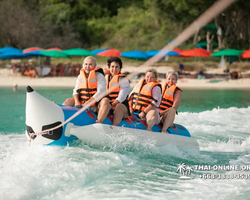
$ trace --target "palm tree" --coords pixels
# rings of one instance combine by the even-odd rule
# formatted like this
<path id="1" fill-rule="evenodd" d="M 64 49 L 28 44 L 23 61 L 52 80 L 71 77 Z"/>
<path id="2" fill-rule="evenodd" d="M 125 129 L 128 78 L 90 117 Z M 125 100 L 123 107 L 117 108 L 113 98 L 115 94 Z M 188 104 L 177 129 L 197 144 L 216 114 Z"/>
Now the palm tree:
<path id="1" fill-rule="evenodd" d="M 192 173 L 190 172 L 194 170 L 189 166 L 186 166 L 186 175 L 190 175 Z"/>
<path id="2" fill-rule="evenodd" d="M 177 168 L 177 172 L 179 172 L 179 173 L 184 175 L 182 176 L 184 176 L 186 169 L 186 164 L 184 163 L 180 163 Z"/>

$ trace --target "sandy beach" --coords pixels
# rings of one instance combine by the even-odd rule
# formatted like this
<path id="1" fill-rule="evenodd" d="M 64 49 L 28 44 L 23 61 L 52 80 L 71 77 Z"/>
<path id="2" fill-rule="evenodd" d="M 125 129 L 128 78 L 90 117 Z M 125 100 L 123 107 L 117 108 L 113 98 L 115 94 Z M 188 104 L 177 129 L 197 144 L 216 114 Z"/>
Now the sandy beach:
<path id="1" fill-rule="evenodd" d="M 28 84 L 32 87 L 66 87 L 73 88 L 76 81 L 76 77 L 51 77 L 37 78 L 33 78 L 22 76 L 19 73 L 13 74 L 11 69 L 4 68 L 6 69 L 0 69 L 0 87 L 13 87 L 14 83 L 18 84 L 18 87 L 26 87 Z M 203 89 L 250 89 L 250 78 L 242 78 L 237 80 L 213 79 L 214 80 L 208 79 L 191 79 L 183 78 L 179 79 L 177 85 L 182 88 Z M 123 69 L 123 72 L 135 72 L 135 67 L 127 67 Z M 156 69 L 161 73 L 165 72 L 170 69 L 167 67 L 161 67 Z M 136 72 L 140 73 L 141 72 L 145 72 L 145 69 L 141 68 L 136 68 Z M 137 79 L 131 79 L 131 87 L 133 87 L 137 81 Z M 161 83 L 165 81 L 164 79 L 161 79 Z M 217 72 L 218 74 L 218 69 Z"/>

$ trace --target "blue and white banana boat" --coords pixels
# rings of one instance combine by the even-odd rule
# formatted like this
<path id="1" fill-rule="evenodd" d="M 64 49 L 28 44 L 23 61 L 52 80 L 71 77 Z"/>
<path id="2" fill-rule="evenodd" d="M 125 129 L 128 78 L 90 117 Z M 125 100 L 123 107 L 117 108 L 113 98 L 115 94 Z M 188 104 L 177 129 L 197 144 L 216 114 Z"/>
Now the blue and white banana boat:
<path id="1" fill-rule="evenodd" d="M 124 138 L 128 137 L 131 142 L 135 141 L 141 143 L 149 141 L 154 145 L 158 147 L 170 144 L 173 144 L 177 146 L 191 146 L 196 148 L 200 148 L 197 142 L 194 138 L 192 138 L 189 132 L 183 125 L 175 124 L 167 130 L 169 134 L 161 133 L 161 128 L 158 124 L 152 128 L 153 132 L 147 131 L 147 124 L 142 120 L 135 117 L 131 117 L 122 120 L 119 126 L 113 126 L 111 117 L 106 118 L 103 123 L 95 123 L 97 116 L 88 110 L 84 111 L 68 122 L 64 124 L 65 121 L 77 112 L 79 108 L 60 105 L 53 102 L 47 99 L 28 86 L 27 88 L 26 105 L 26 137 L 33 143 L 45 145 L 50 145 L 65 146 L 69 144 L 73 141 L 79 139 L 86 143 L 86 144 L 97 145 L 107 144 L 116 138 Z M 55 128 L 62 124 L 64 125 L 60 127 L 50 131 L 46 134 L 36 134 L 32 137 L 29 137 L 34 133 L 40 133 L 46 130 Z"/>

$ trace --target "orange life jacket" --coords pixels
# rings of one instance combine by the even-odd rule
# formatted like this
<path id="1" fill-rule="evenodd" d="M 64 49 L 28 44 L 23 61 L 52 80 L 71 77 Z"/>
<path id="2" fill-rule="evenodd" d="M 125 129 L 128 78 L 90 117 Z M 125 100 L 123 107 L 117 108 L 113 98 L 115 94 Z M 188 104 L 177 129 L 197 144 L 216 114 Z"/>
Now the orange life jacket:
<path id="1" fill-rule="evenodd" d="M 154 82 L 146 83 L 144 78 L 140 80 L 136 86 L 136 87 L 133 94 L 132 95 L 132 107 L 134 111 L 135 112 L 139 113 L 143 111 L 153 100 L 157 102 L 157 100 L 152 97 L 152 90 L 155 86 L 159 86 L 161 89 L 161 84 Z"/>
<path id="2" fill-rule="evenodd" d="M 159 109 L 160 113 L 161 112 L 173 106 L 174 100 L 174 94 L 177 89 L 181 90 L 178 86 L 174 85 L 173 85 L 169 88 L 167 88 L 167 83 L 165 83 L 163 84 L 162 95 L 162 99 Z"/>
<path id="3" fill-rule="evenodd" d="M 80 71 L 79 82 L 77 90 L 79 97 L 80 103 L 83 104 L 91 98 L 97 91 L 97 82 L 96 73 L 94 72 L 99 72 L 103 74 L 104 75 L 103 69 L 99 67 L 98 67 L 91 71 L 87 79 L 84 69 L 81 69 Z M 95 105 L 94 103 L 93 105 Z"/>
<path id="4" fill-rule="evenodd" d="M 119 77 L 127 77 L 125 76 L 127 75 L 123 74 L 114 75 L 111 79 L 110 81 L 110 76 L 108 73 L 106 76 L 105 74 L 106 84 L 106 90 L 110 89 L 110 88 L 114 87 L 114 90 L 108 95 L 109 97 L 110 103 L 113 103 L 115 101 L 119 94 L 120 90 L 119 81 Z"/>
<path id="5" fill-rule="evenodd" d="M 105 68 L 105 75 L 111 74 L 110 73 L 110 72 L 108 68 Z"/>

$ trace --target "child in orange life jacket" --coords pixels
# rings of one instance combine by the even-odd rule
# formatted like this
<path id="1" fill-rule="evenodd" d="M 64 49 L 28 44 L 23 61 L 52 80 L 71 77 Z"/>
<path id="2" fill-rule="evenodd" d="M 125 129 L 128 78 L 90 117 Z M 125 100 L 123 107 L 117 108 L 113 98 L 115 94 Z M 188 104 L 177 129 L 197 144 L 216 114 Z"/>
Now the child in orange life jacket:
<path id="1" fill-rule="evenodd" d="M 84 60 L 80 74 L 78 75 L 75 87 L 73 91 L 73 98 L 67 98 L 63 104 L 63 105 L 79 107 L 83 106 L 93 99 L 94 99 L 105 90 L 106 86 L 106 81 L 104 75 L 103 69 L 99 67 L 97 67 L 97 63 L 95 58 L 91 56 L 87 56 Z M 98 114 L 96 122 L 98 123 L 102 123 L 107 116 L 108 113 L 111 107 L 109 100 L 106 96 L 100 100 L 100 101 L 93 104 L 89 109 L 97 114 Z"/>
<path id="2" fill-rule="evenodd" d="M 162 98 L 161 89 L 161 84 L 157 82 L 157 80 L 158 74 L 156 70 L 152 68 L 151 68 L 146 71 L 145 75 L 145 79 L 143 78 L 139 81 L 132 91 L 129 96 L 130 98 L 130 111 L 133 115 L 133 113 L 137 113 L 140 118 L 144 120 L 146 120 L 148 126 L 147 129 L 148 131 L 152 131 L 152 127 L 156 124 L 160 123 L 159 106 Z"/>
<path id="3" fill-rule="evenodd" d="M 106 86 L 106 90 L 110 89 L 113 91 L 108 95 L 112 108 L 110 113 L 113 115 L 113 125 L 119 125 L 119 124 L 123 118 L 127 118 L 130 115 L 129 110 L 128 100 L 128 96 L 130 89 L 130 84 L 128 80 L 124 74 L 121 74 L 122 64 L 122 60 L 118 57 L 112 57 L 107 60 L 108 70 L 109 68 L 109 73 L 105 75 L 107 85 Z"/>
<path id="4" fill-rule="evenodd" d="M 160 112 L 161 120 L 163 124 L 162 128 L 162 132 L 167 133 L 166 130 L 173 124 L 175 117 L 176 112 L 177 114 L 177 110 L 180 105 L 181 101 L 181 92 L 182 90 L 177 86 L 176 85 L 178 78 L 178 74 L 173 70 L 171 70 L 166 73 L 166 81 L 163 85 L 162 88 L 162 100 L 160 106 Z"/>

